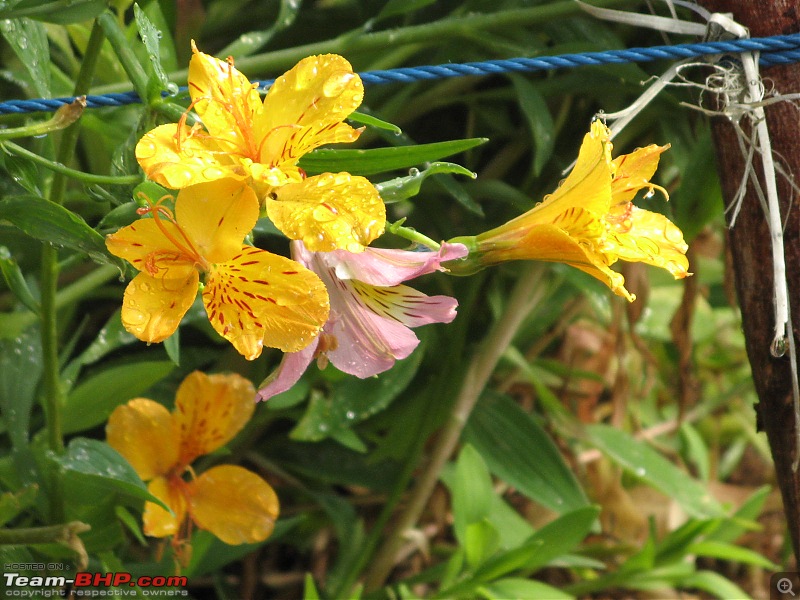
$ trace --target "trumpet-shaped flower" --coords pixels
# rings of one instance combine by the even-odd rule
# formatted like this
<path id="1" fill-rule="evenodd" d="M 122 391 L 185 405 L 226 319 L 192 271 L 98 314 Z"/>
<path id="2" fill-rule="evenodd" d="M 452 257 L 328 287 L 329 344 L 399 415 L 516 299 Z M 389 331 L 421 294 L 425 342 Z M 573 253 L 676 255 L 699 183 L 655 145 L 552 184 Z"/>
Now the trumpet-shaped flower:
<path id="1" fill-rule="evenodd" d="M 327 251 L 340 248 L 358 252 L 382 233 L 385 225 L 385 207 L 376 189 L 367 179 L 347 173 L 329 173 L 307 178 L 296 162 L 301 156 L 324 144 L 356 141 L 360 132 L 342 121 L 359 106 L 363 98 L 363 84 L 346 60 L 338 55 L 309 56 L 275 81 L 262 102 L 256 86 L 234 67 L 232 59 L 221 61 L 197 50 L 194 46 L 188 77 L 192 106 L 202 122 L 188 127 L 185 114 L 180 122 L 162 125 L 145 134 L 136 147 L 136 157 L 149 178 L 171 189 L 227 178 L 244 181 L 253 187 L 275 226 L 292 239 L 301 239 L 314 251 Z"/>
<path id="2" fill-rule="evenodd" d="M 331 313 L 321 335 L 304 350 L 285 354 L 279 367 L 263 384 L 258 394 L 264 400 L 289 389 L 300 378 L 315 356 L 323 367 L 328 360 L 341 371 L 362 378 L 373 376 L 391 368 L 396 360 L 406 358 L 420 342 L 411 328 L 430 323 L 449 323 L 456 317 L 457 300 L 446 295 L 428 296 L 401 283 L 421 275 L 443 269 L 440 264 L 467 256 L 467 248 L 460 244 L 443 244 L 438 252 L 422 252 L 369 248 L 358 254 L 341 251 L 326 253 L 312 253 L 300 242 L 292 242 L 292 256 L 318 274 L 328 288 L 331 302 Z"/>
<path id="3" fill-rule="evenodd" d="M 213 534 L 230 545 L 263 541 L 271 534 L 279 511 L 278 499 L 272 487 L 259 476 L 242 467 L 230 465 L 215 466 L 196 477 L 190 465 L 195 459 L 218 449 L 232 439 L 253 415 L 255 390 L 250 382 L 236 374 L 208 376 L 195 371 L 183 381 L 177 390 L 175 410 L 170 413 L 163 405 L 145 398 L 137 398 L 113 410 L 106 427 L 107 442 L 131 464 L 142 480 L 149 482 L 148 491 L 169 507 L 170 511 L 152 502 L 145 503 L 143 526 L 146 535 L 156 537 L 174 536 L 173 540 L 177 548 L 189 537 L 192 524 Z"/>
<path id="4" fill-rule="evenodd" d="M 140 211 L 150 215 L 106 237 L 106 246 L 111 253 L 128 261 L 140 271 L 125 290 L 121 317 L 126 330 L 147 343 L 161 342 L 172 334 L 196 297 L 201 272 L 205 274 L 205 287 L 202 297 L 210 321 L 215 330 L 249 360 L 257 359 L 264 345 L 295 352 L 310 344 L 327 319 L 329 309 L 327 291 L 318 276 L 293 260 L 244 244 L 243 240 L 255 225 L 259 213 L 258 202 L 252 189 L 237 180 L 227 179 L 186 187 L 178 193 L 174 214 L 160 201 Z"/>
<path id="5" fill-rule="evenodd" d="M 465 243 L 470 249 L 469 259 L 448 266 L 456 272 L 464 272 L 511 260 L 529 259 L 569 264 L 599 279 L 615 293 L 631 301 L 636 298 L 625 289 L 623 276 L 609 267 L 619 259 L 631 262 L 641 262 L 666 269 L 677 279 L 688 276 L 687 246 L 680 229 L 663 215 L 635 207 L 631 202 L 638 191 L 646 187 L 651 195 L 657 189 L 667 197 L 667 191 L 649 181 L 658 166 L 660 154 L 670 147 L 651 145 L 611 160 L 610 131 L 597 119 L 583 140 L 575 167 L 554 193 L 526 213 L 496 228 L 473 237 L 456 238 L 452 241 Z"/>

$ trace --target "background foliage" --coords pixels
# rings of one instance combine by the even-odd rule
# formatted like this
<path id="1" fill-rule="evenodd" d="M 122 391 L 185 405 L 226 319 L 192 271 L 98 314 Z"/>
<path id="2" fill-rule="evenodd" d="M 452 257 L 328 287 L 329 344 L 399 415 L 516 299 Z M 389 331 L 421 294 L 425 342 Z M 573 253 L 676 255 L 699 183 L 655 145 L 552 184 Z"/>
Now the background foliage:
<path id="1" fill-rule="evenodd" d="M 698 102 L 689 89 L 666 90 L 614 140 L 616 153 L 652 143 L 671 143 L 655 180 L 671 193 L 671 203 L 645 199 L 639 205 L 668 213 L 687 235 L 693 277 L 681 282 L 641 265 L 623 267 L 629 288 L 640 298 L 630 306 L 590 278 L 560 265 L 508 265 L 464 278 L 428 276 L 421 285 L 427 292 L 454 295 L 460 304 L 456 322 L 419 329 L 423 343 L 411 357 L 380 377 L 362 381 L 312 367 L 295 388 L 258 407 L 255 417 L 224 455 L 207 456 L 203 468 L 220 460 L 244 463 L 271 481 L 281 499 L 281 517 L 272 538 L 259 545 L 228 546 L 202 531 L 193 536 L 188 591 L 195 598 L 398 597 L 558 598 L 691 592 L 724 598 L 764 595 L 768 572 L 790 566 L 766 442 L 755 430 L 752 387 L 725 257 L 724 222 L 707 120 L 679 102 Z M 96 17 L 104 33 L 90 90 L 99 94 L 136 88 L 147 103 L 85 111 L 76 129 L 12 139 L 0 129 L 0 268 L 0 424 L 0 514 L 3 562 L 79 562 L 82 543 L 90 570 L 155 575 L 175 572 L 169 550 L 139 532 L 144 487 L 127 464 L 105 445 L 103 425 L 113 408 L 139 395 L 171 405 L 177 385 L 192 370 L 239 372 L 258 384 L 281 359 L 276 350 L 249 364 L 211 330 L 198 304 L 167 344 L 146 347 L 121 328 L 122 265 L 106 253 L 102 237 L 136 218 L 132 196 L 143 179 L 131 151 L 141 134 L 161 119 L 177 120 L 188 101 L 175 84 L 185 85 L 191 38 L 207 54 L 235 56 L 237 67 L 253 79 L 271 79 L 308 54 L 337 51 L 358 70 L 612 49 L 660 43 L 650 33 L 595 21 L 570 2 L 510 0 L 373 1 L 321 0 L 112 2 L 25 0 L 0 4 L 2 95 L 7 98 L 71 96 Z M 554 188 L 571 162 L 595 112 L 624 109 L 642 90 L 641 83 L 666 66 L 654 63 L 368 87 L 362 112 L 397 125 L 402 133 L 368 125 L 358 144 L 363 148 L 391 148 L 386 162 L 349 159 L 348 153 L 313 153 L 304 165 L 311 173 L 331 161 L 383 183 L 391 215 L 435 240 L 484 231 L 531 207 Z M 466 378 L 480 365 L 492 374 L 464 428 L 459 445 L 413 534 L 406 536 L 388 581 L 376 574 L 376 551 L 398 533 L 391 518 L 404 508 L 410 482 L 426 468 L 432 438 L 451 417 Z M 92 526 L 69 544 L 23 536 L 27 529 L 75 521 Z M 286 242 L 263 222 L 256 241 L 263 247 L 285 252 Z M 4 128 L 27 127 L 50 116 L 0 116 Z M 421 153 L 417 145 L 482 138 Z M 53 288 L 47 253 L 56 253 L 60 274 Z M 55 324 L 56 348 L 48 347 L 40 328 Z M 595 4 L 648 10 L 635 2 L 607 0 Z M 401 248 L 407 242 L 389 233 L 378 244 Z M 511 326 L 507 348 L 494 333 Z M 47 402 L 53 388 L 63 397 L 55 408 Z M 62 419 L 54 433 L 51 416 L 55 409 Z M 445 159 L 478 174 L 469 177 Z"/>

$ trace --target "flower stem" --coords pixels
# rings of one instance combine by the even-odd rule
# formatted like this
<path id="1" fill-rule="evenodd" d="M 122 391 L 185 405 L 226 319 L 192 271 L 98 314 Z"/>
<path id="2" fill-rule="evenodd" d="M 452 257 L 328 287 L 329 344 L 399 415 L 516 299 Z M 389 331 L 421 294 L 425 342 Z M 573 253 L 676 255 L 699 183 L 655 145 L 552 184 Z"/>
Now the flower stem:
<path id="1" fill-rule="evenodd" d="M 44 244 L 42 248 L 41 267 L 41 339 L 43 358 L 43 406 L 45 414 L 48 445 L 53 452 L 62 453 L 64 448 L 61 423 L 61 410 L 64 394 L 60 376 L 56 301 L 59 275 L 58 252 L 51 244 Z M 89 88 L 103 41 L 103 33 L 95 21 L 74 89 L 74 96 L 84 96 Z M 64 130 L 57 151 L 56 162 L 64 164 L 73 156 L 79 134 L 79 123 L 75 122 Z M 63 520 L 62 480 L 58 473 L 54 472 L 51 482 L 51 518 L 54 522 Z M 55 173 L 50 190 L 49 200 L 55 204 L 62 205 L 65 194 L 67 179 L 63 174 Z"/>
<path id="2" fill-rule="evenodd" d="M 545 289 L 541 285 L 543 270 L 540 264 L 525 266 L 514 288 L 507 306 L 501 317 L 496 321 L 481 345 L 474 354 L 468 366 L 458 395 L 449 418 L 436 440 L 427 463 L 409 494 L 405 507 L 385 541 L 376 554 L 365 577 L 365 590 L 370 591 L 382 586 L 392 569 L 396 556 L 405 539 L 406 532 L 415 526 L 435 487 L 444 466 L 456 447 L 471 413 L 499 360 L 530 311 L 544 297 Z"/>
<path id="3" fill-rule="evenodd" d="M 59 161 L 53 161 L 32 152 L 21 146 L 9 141 L 1 141 L 0 147 L 7 151 L 44 167 L 62 176 L 78 180 L 84 183 L 91 184 L 120 185 L 130 185 L 139 183 L 142 179 L 141 175 L 137 174 L 132 175 L 112 176 L 92 174 L 69 168 Z"/>
<path id="4" fill-rule="evenodd" d="M 22 545 L 59 543 L 66 546 L 78 554 L 77 566 L 79 570 L 85 569 L 88 562 L 88 557 L 84 546 L 78 535 L 92 529 L 88 524 L 78 521 L 47 526 L 24 528 L 8 529 L 0 528 L 0 545 Z"/>

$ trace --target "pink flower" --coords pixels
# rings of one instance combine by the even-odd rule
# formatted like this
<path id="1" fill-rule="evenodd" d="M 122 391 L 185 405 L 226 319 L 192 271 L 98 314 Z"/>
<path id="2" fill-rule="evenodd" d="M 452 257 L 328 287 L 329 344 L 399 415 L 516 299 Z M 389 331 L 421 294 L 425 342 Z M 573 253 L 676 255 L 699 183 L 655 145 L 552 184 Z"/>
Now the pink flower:
<path id="1" fill-rule="evenodd" d="M 465 257 L 469 251 L 463 244 L 443 243 L 438 252 L 414 251 L 368 248 L 357 254 L 341 250 L 329 252 L 310 252 L 301 241 L 293 241 L 292 257 L 318 275 L 329 291 L 331 311 L 322 333 L 311 345 L 298 352 L 286 353 L 276 371 L 266 379 L 258 393 L 259 399 L 265 400 L 289 389 L 297 382 L 315 357 L 324 365 L 329 361 L 341 371 L 364 379 L 390 369 L 398 359 L 406 358 L 420 341 L 410 328 L 432 323 L 449 323 L 456 317 L 457 300 L 448 296 L 428 296 L 401 283 L 425 274 L 444 269 L 440 263 Z"/>

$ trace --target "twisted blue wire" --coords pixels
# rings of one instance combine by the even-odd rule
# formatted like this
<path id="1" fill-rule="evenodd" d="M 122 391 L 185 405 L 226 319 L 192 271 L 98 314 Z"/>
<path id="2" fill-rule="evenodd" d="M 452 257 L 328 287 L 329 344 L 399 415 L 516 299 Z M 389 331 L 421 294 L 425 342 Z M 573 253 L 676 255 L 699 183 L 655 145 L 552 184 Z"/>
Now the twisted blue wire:
<path id="1" fill-rule="evenodd" d="M 370 71 L 359 74 L 365 84 L 405 83 L 463 76 L 477 76 L 515 72 L 530 72 L 553 69 L 662 60 L 680 60 L 714 55 L 733 54 L 756 51 L 760 53 L 760 66 L 784 65 L 800 62 L 800 33 L 757 38 L 636 48 L 529 58 L 519 58 L 401 68 Z M 0 114 L 16 114 L 36 112 L 51 112 L 73 101 L 74 96 L 49 99 L 13 100 L 0 103 Z M 91 108 L 130 105 L 141 101 L 137 93 L 133 92 L 86 96 L 86 106 Z M 261 87 L 269 87 L 274 80 L 258 82 Z"/>

